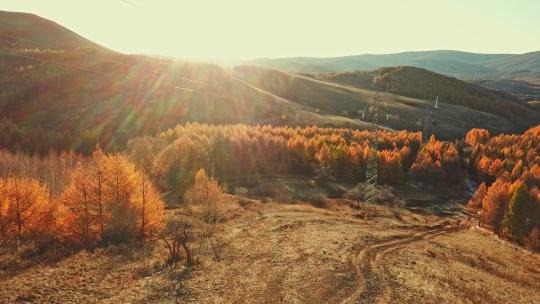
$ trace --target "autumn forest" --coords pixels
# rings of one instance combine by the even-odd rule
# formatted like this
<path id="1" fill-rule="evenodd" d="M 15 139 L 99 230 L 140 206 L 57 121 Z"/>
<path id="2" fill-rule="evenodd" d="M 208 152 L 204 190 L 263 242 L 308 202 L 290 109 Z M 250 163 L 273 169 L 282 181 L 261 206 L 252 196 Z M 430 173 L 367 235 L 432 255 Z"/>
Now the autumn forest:
<path id="1" fill-rule="evenodd" d="M 482 223 L 497 233 L 533 248 L 538 248 L 540 241 L 540 127 L 533 128 L 521 135 L 502 135 L 491 137 L 487 130 L 473 129 L 467 135 L 463 143 L 439 141 L 433 136 L 422 146 L 420 133 L 383 131 L 373 132 L 344 129 L 312 127 L 300 128 L 235 125 L 214 126 L 195 123 L 178 126 L 153 136 L 140 137 L 129 141 L 125 153 L 105 153 L 98 147 L 90 156 L 67 151 L 57 152 L 53 150 L 45 156 L 14 153 L 4 150 L 0 158 L 1 192 L 0 235 L 3 246 L 19 246 L 26 241 L 37 238 L 75 248 L 84 248 L 122 242 L 143 242 L 156 236 L 164 226 L 164 209 L 167 203 L 172 206 L 182 202 L 186 192 L 194 186 L 196 173 L 202 169 L 224 185 L 229 178 L 243 177 L 249 179 L 271 175 L 305 175 L 362 182 L 365 178 L 369 143 L 375 137 L 379 144 L 378 158 L 379 184 L 398 184 L 408 180 L 429 184 L 459 184 L 467 171 L 481 184 L 468 205 L 472 212 L 479 214 Z M 464 149 L 471 149 L 469 170 L 464 165 Z"/>

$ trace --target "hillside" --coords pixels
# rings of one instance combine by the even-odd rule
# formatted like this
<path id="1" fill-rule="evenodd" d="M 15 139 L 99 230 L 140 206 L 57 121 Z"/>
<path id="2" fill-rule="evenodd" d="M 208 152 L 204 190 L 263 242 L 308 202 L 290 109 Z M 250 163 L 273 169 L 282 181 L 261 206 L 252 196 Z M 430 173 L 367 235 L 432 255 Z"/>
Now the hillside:
<path id="1" fill-rule="evenodd" d="M 386 102 L 386 106 L 381 110 L 384 118 L 383 124 L 395 129 L 421 130 L 417 122 L 423 118 L 426 104 L 425 99 L 433 100 L 440 94 L 440 108 L 435 114 L 436 123 L 433 127 L 436 134 L 444 138 L 463 136 L 465 128 L 480 124 L 496 133 L 506 130 L 526 128 L 535 122 L 538 114 L 532 110 L 480 87 L 472 86 L 463 82 L 424 70 L 415 69 L 413 75 L 400 73 L 409 69 L 397 68 L 398 73 L 389 78 L 394 86 L 380 98 Z M 319 109 L 320 113 L 328 113 L 361 119 L 368 102 L 376 95 L 371 84 L 375 73 L 364 72 L 320 74 L 315 78 L 297 74 L 289 74 L 284 72 L 247 66 L 240 66 L 235 69 L 236 76 L 260 88 L 297 103 Z M 403 85 L 403 77 L 413 84 L 409 88 Z M 504 110 L 497 110 L 494 104 L 504 105 Z M 434 75 L 438 77 L 434 83 L 423 83 L 431 80 Z M 380 77 L 378 85 L 386 87 L 382 81 L 386 79 Z M 421 93 L 410 91 L 414 88 L 422 88 Z M 386 72 L 385 77 L 392 74 Z M 443 92 L 447 93 L 443 98 Z"/>
<path id="2" fill-rule="evenodd" d="M 347 118 L 315 113 L 315 109 L 299 105 L 268 93 L 235 79 L 225 70 L 215 65 L 200 63 L 190 63 L 152 57 L 120 54 L 100 47 L 54 23 L 31 14 L 7 13 L 3 12 L 0 31 L 10 36 L 0 41 L 0 115 L 1 145 L 15 149 L 22 148 L 33 151 L 46 152 L 51 144 L 58 149 L 73 148 L 84 151 L 92 149 L 98 141 L 106 148 L 111 149 L 115 146 L 122 146 L 128 138 L 136 135 L 149 134 L 171 127 L 180 122 L 195 121 L 214 123 L 244 123 L 306 125 L 316 124 L 371 129 L 369 124 Z"/>
<path id="3" fill-rule="evenodd" d="M 367 84 L 359 85 L 352 83 L 340 84 L 305 76 L 241 65 L 229 71 L 213 64 L 183 62 L 172 59 L 120 54 L 101 47 L 52 22 L 30 14 L 8 13 L 3 12 L 1 31 L 10 37 L 0 40 L 0 145 L 16 150 L 21 149 L 46 153 L 51 146 L 57 149 L 75 149 L 79 151 L 91 151 L 98 141 L 106 150 L 121 148 L 130 137 L 155 133 L 183 122 L 268 124 L 298 126 L 314 125 L 368 129 L 374 128 L 364 116 L 369 102 L 376 93 Z M 441 99 L 441 109 L 436 113 L 432 131 L 442 138 L 454 138 L 463 136 L 469 128 L 478 127 L 489 129 L 493 133 L 518 131 L 528 124 L 527 115 L 519 105 L 507 116 L 483 106 L 475 107 L 466 102 Z M 434 90 L 425 95 L 408 92 L 396 82 L 395 94 L 385 94 L 386 106 L 383 110 L 383 125 L 394 129 L 421 130 L 426 100 L 400 96 L 405 95 L 433 99 Z M 506 106 L 504 99 L 491 94 L 486 98 Z M 479 61 L 478 56 L 460 54 L 469 62 Z M 455 83 L 444 83 L 449 93 L 455 88 Z M 46 28 L 46 33 L 39 32 L 38 28 Z"/>
<path id="4" fill-rule="evenodd" d="M 383 68 L 370 72 L 354 72 L 319 74 L 317 78 L 324 80 L 350 85 L 361 88 L 370 88 L 373 84 L 373 78 L 376 86 L 395 94 L 417 98 L 434 100 L 438 96 L 440 101 L 473 109 L 480 111 L 494 114 L 514 122 L 521 127 L 526 127 L 538 121 L 539 113 L 507 94 L 486 89 L 483 87 L 468 83 L 420 68 L 403 66 L 405 67 L 395 67 Z"/>
<path id="5" fill-rule="evenodd" d="M 68 49 L 83 48 L 104 49 L 104 48 L 84 38 L 54 22 L 29 13 L 9 12 L 0 10 L 0 41 L 3 48 L 8 47 L 20 48 L 24 47 L 33 48 L 37 47 L 42 48 L 60 49 L 63 50 Z"/>
<path id="6" fill-rule="evenodd" d="M 486 62 L 484 66 L 494 68 L 500 71 L 511 71 L 509 72 L 521 71 L 540 72 L 540 51 L 523 54 L 519 54 L 506 57 L 502 57 L 493 59 Z"/>
<path id="7" fill-rule="evenodd" d="M 328 58 L 312 58 L 306 57 L 284 58 L 263 58 L 250 61 L 249 64 L 296 73 L 334 73 L 350 72 L 360 70 L 375 70 L 383 67 L 396 66 L 410 66 L 427 69 L 432 71 L 479 84 L 493 89 L 505 91 L 525 101 L 540 98 L 540 94 L 537 88 L 537 84 L 540 80 L 540 52 L 532 52 L 524 54 L 483 54 L 441 50 L 439 51 L 425 51 L 375 55 L 369 54 Z"/>
<path id="8" fill-rule="evenodd" d="M 479 78 L 464 78 L 466 80 L 487 88 L 506 92 L 525 102 L 540 99 L 540 72 L 532 73 L 528 71 L 515 71 L 517 72 L 512 72 L 497 74 L 491 76 Z"/>
<path id="9" fill-rule="evenodd" d="M 433 228 L 446 220 L 433 216 L 427 216 L 385 207 L 378 207 L 376 216 L 362 219 L 362 211 L 339 205 L 323 209 L 300 203 L 296 204 L 266 203 L 235 197 L 227 205 L 227 214 L 220 237 L 224 245 L 218 259 L 208 249 L 199 254 L 200 263 L 194 270 L 181 266 L 171 269 L 161 266 L 165 249 L 159 244 L 151 250 L 142 251 L 132 247 L 121 246 L 79 253 L 54 264 L 30 268 L 2 278 L 4 284 L 0 284 L 0 298 L 6 303 L 63 303 L 75 301 L 83 303 L 352 303 L 360 299 L 372 303 L 380 299 L 387 299 L 392 303 L 416 303 L 419 298 L 428 303 L 534 303 L 540 301 L 538 268 L 540 264 L 539 256 L 514 247 L 475 227 L 444 231 Z"/>

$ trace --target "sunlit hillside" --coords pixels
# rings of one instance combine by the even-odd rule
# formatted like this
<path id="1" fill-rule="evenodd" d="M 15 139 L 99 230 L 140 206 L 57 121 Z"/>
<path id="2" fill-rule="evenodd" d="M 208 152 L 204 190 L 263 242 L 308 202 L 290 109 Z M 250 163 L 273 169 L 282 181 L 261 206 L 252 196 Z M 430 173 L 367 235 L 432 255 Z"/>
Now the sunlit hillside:
<path id="1" fill-rule="evenodd" d="M 4 116 L 3 127 L 5 144 L 12 146 L 18 145 L 27 150 L 47 152 L 47 145 L 53 144 L 57 149 L 73 148 L 88 152 L 98 141 L 108 148 L 118 145 L 122 146 L 133 135 L 150 134 L 172 126 L 181 121 L 198 121 L 210 123 L 244 123 L 306 125 L 315 124 L 369 128 L 369 124 L 349 119 L 315 113 L 315 109 L 297 104 L 269 94 L 235 79 L 224 69 L 211 64 L 182 62 L 145 56 L 130 56 L 117 53 L 98 47 L 88 47 L 89 42 L 58 26 L 54 26 L 46 37 L 53 36 L 51 40 L 41 39 L 37 40 L 34 33 L 15 29 L 24 27 L 24 23 L 17 23 L 11 13 L 1 13 L 11 17 L 2 20 L 10 25 L 9 36 L 3 36 L 0 53 L 3 64 L 0 74 L 1 88 L 1 112 Z M 56 44 L 55 40 L 71 34 L 73 36 L 69 45 Z M 22 14 L 25 21 L 49 23 L 38 17 Z M 38 142 L 32 139 L 45 137 L 45 141 Z"/>
<path id="2" fill-rule="evenodd" d="M 0 304 L 23 303 L 419 303 L 540 303 L 540 72 L 536 42 L 540 4 L 528 0 L 480 5 L 474 2 L 399 1 L 330 3 L 301 0 L 290 2 L 190 1 L 26 1 L 4 0 L 0 9 L 33 13 L 0 11 Z M 445 50 L 449 47 L 486 53 Z"/>

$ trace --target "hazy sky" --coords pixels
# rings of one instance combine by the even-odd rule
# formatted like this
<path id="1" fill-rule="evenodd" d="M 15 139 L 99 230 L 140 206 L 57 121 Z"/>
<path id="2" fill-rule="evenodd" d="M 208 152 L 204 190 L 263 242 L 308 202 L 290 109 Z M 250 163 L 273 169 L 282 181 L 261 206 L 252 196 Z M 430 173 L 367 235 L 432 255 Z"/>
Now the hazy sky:
<path id="1" fill-rule="evenodd" d="M 194 58 L 235 58 L 310 56 L 326 57 L 368 53 L 387 53 L 417 50 L 451 49 L 487 53 L 520 53 L 540 50 L 540 0 L 373 0 L 369 1 L 357 0 L 270 0 L 264 1 L 250 0 L 187 0 L 183 1 L 135 0 L 94 0 L 90 1 L 58 0 L 0 0 L 0 10 L 31 12 L 55 21 L 87 38 L 112 49 L 127 53 L 145 53 Z"/>

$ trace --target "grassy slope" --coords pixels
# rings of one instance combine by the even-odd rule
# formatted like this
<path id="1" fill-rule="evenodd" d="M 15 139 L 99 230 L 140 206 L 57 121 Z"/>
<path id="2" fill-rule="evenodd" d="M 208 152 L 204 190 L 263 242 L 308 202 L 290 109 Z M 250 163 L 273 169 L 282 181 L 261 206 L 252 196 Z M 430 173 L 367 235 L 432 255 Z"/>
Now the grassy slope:
<path id="1" fill-rule="evenodd" d="M 502 71 L 515 71 L 526 70 L 534 72 L 540 72 L 540 51 L 526 53 L 507 57 L 494 59 L 487 62 L 486 66 L 490 67 L 495 68 Z"/>
<path id="2" fill-rule="evenodd" d="M 294 75 L 274 70 L 270 70 L 247 66 L 236 67 L 236 76 L 260 88 L 297 103 L 319 109 L 321 113 L 327 113 L 355 118 L 361 118 L 359 111 L 364 111 L 369 100 L 373 98 L 375 93 L 371 87 L 371 75 L 361 78 L 354 78 L 355 81 L 345 81 L 327 82 L 328 78 L 316 79 L 298 74 Z M 436 122 L 433 126 L 434 132 L 440 136 L 446 138 L 463 136 L 469 128 L 478 127 L 488 128 L 495 133 L 514 131 L 516 126 L 506 118 L 469 108 L 464 106 L 441 102 L 439 111 L 435 114 Z M 390 94 L 383 94 L 382 99 L 386 101 L 386 107 L 382 108 L 383 114 L 382 122 L 393 128 L 414 130 L 419 128 L 415 123 L 423 117 L 426 101 L 419 99 Z M 389 114 L 390 118 L 387 122 L 385 114 Z"/>
<path id="3" fill-rule="evenodd" d="M 348 299 L 355 300 L 355 290 L 364 290 L 363 268 L 357 269 L 358 256 L 365 247 L 377 250 L 377 257 L 369 255 L 366 263 L 377 262 L 384 266 L 375 271 L 385 279 L 372 287 L 390 290 L 388 296 L 392 303 L 416 303 L 420 299 L 427 303 L 482 303 L 489 299 L 489 303 L 531 303 L 540 301 L 539 273 L 540 257 L 518 249 L 474 228 L 433 236 L 428 239 L 416 239 L 402 246 L 380 247 L 376 245 L 405 239 L 441 222 L 441 218 L 431 215 L 423 215 L 386 207 L 377 207 L 377 214 L 364 219 L 360 212 L 335 201 L 326 202 L 326 210 L 301 204 L 287 205 L 237 199 L 228 204 L 227 221 L 221 236 L 224 244 L 219 261 L 208 251 L 199 256 L 201 264 L 190 273 L 181 267 L 173 270 L 160 269 L 159 264 L 164 258 L 162 244 L 146 254 L 132 248 L 112 248 L 91 253 L 81 253 L 51 265 L 43 265 L 3 277 L 0 286 L 0 303 L 12 303 L 17 299 L 35 303 L 43 302 L 116 303 L 165 303 L 177 301 L 184 303 L 339 303 Z"/>
<path id="4" fill-rule="evenodd" d="M 518 128 L 524 128 L 532 124 L 540 119 L 540 114 L 524 104 L 519 102 L 511 96 L 488 90 L 482 87 L 471 84 L 423 69 L 412 67 L 396 67 L 392 68 L 384 68 L 371 72 L 357 72 L 322 74 L 317 77 L 321 79 L 363 88 L 371 86 L 370 80 L 375 78 L 378 86 L 383 88 L 388 87 L 389 92 L 418 98 L 433 99 L 438 95 L 440 101 L 470 108 L 479 111 L 493 114 L 510 121 Z"/>
<path id="5" fill-rule="evenodd" d="M 9 95 L 4 99 L 3 113 L 17 122 L 31 126 L 38 124 L 48 130 L 63 130 L 80 131 L 98 128 L 112 132 L 127 132 L 129 136 L 151 132 L 171 127 L 183 121 L 196 121 L 212 123 L 266 123 L 299 125 L 312 124 L 358 127 L 370 127 L 364 124 L 347 119 L 340 119 L 314 113 L 314 109 L 296 104 L 282 98 L 275 97 L 234 79 L 219 67 L 202 64 L 186 64 L 147 58 L 112 54 L 98 54 L 85 57 L 84 62 L 78 57 L 72 61 L 74 66 L 81 67 L 85 70 L 60 67 L 46 63 L 37 63 L 30 59 L 26 59 L 13 65 L 13 72 L 18 66 L 33 64 L 34 68 L 20 78 L 31 78 L 40 73 L 46 74 L 45 70 L 57 69 L 56 75 L 31 82 L 21 100 L 18 95 Z M 181 75 L 195 82 L 176 79 L 173 75 Z M 11 88 L 17 88 L 21 83 L 16 81 Z M 286 121 L 281 120 L 283 113 L 288 117 Z M 14 80 L 10 77 L 6 78 L 6 83 Z M 123 61 L 125 65 L 115 64 Z M 9 90 L 8 86 L 4 86 L 5 91 Z M 68 61 L 61 59 L 64 64 Z"/>
<path id="6" fill-rule="evenodd" d="M 503 90 L 524 100 L 539 98 L 540 96 L 534 83 L 538 82 L 540 70 L 540 52 L 534 52 L 523 54 L 479 54 L 445 50 L 441 51 L 409 52 L 391 54 L 373 55 L 367 54 L 363 55 L 329 58 L 293 58 L 259 59 L 252 61 L 254 65 L 298 73 L 324 73 L 335 72 L 339 73 L 360 70 L 375 70 L 382 67 L 395 66 L 412 66 L 426 69 L 439 73 L 478 83 L 492 89 Z"/>
<path id="7" fill-rule="evenodd" d="M 31 48 L 35 47 L 61 49 L 88 48 L 104 48 L 96 44 L 59 25 L 54 22 L 37 16 L 33 14 L 26 13 L 10 12 L 0 10 L 0 41 L 4 39 L 23 47 L 27 47 Z"/>

